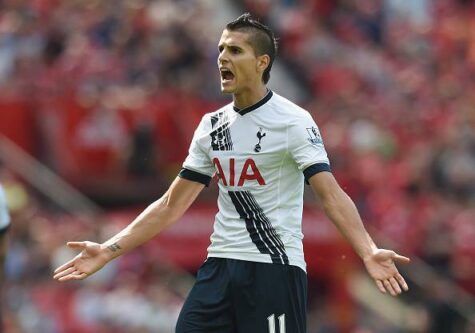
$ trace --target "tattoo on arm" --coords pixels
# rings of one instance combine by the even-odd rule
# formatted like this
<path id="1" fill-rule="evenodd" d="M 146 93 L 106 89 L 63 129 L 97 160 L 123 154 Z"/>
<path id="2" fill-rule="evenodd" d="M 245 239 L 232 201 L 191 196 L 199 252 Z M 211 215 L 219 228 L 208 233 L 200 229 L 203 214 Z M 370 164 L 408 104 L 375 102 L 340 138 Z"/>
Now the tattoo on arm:
<path id="1" fill-rule="evenodd" d="M 116 251 L 121 249 L 121 247 L 117 244 L 119 243 L 115 243 L 113 244 L 108 246 L 108 250 L 109 248 L 112 252 L 116 252 Z"/>

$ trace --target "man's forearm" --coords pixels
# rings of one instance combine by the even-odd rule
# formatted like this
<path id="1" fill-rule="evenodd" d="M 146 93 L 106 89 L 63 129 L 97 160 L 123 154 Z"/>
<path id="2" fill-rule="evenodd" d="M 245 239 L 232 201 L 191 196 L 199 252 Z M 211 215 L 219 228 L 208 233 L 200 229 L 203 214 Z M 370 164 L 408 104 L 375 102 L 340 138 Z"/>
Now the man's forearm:
<path id="1" fill-rule="evenodd" d="M 165 194 L 158 200 L 145 209 L 137 218 L 121 231 L 102 244 L 89 241 L 83 241 L 67 242 L 68 247 L 82 251 L 78 255 L 61 266 L 54 271 L 54 278 L 60 281 L 81 280 L 93 274 L 99 270 L 111 260 L 127 252 L 144 243 L 156 235 L 167 226 L 176 221 L 180 218 L 193 202 L 204 187 L 203 183 L 185 179 L 177 176 Z"/>
<path id="2" fill-rule="evenodd" d="M 180 211 L 167 205 L 167 193 L 164 196 L 149 206 L 132 222 L 128 226 L 105 242 L 101 244 L 109 260 L 111 260 L 133 249 L 149 240 L 159 233 L 162 230 L 179 219 L 181 215 Z"/>
<path id="3" fill-rule="evenodd" d="M 372 254 L 377 248 L 374 242 L 365 229 L 359 214 L 355 205 L 351 199 L 342 189 L 338 188 L 325 198 L 323 200 L 324 209 L 327 215 L 339 230 L 350 243 L 358 254 L 362 259 L 366 258 Z"/>
<path id="4" fill-rule="evenodd" d="M 150 205 L 132 222 L 124 229 L 101 245 L 107 260 L 111 260 L 127 252 L 144 243 L 155 236 L 162 230 L 179 219 L 191 205 L 204 187 L 204 185 L 200 183 L 176 177 L 167 192 L 161 198 Z"/>

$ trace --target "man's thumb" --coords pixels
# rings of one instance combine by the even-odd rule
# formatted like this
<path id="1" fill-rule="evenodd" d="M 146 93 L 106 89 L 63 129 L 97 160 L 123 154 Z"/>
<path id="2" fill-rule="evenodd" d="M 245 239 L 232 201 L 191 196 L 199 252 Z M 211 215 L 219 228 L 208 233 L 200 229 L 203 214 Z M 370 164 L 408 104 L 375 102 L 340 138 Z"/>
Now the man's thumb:
<path id="1" fill-rule="evenodd" d="M 395 254 L 393 257 L 393 260 L 398 262 L 401 263 L 408 263 L 410 262 L 410 258 L 400 255 L 396 253 Z"/>
<path id="2" fill-rule="evenodd" d="M 84 249 L 86 247 L 86 243 L 84 242 L 67 242 L 67 246 L 73 249 Z"/>

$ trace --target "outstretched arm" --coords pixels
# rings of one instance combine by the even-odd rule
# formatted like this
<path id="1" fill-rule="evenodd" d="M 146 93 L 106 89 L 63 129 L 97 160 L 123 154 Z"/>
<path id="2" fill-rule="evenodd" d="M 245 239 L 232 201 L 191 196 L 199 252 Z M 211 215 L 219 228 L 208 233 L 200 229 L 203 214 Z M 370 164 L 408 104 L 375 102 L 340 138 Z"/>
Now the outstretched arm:
<path id="1" fill-rule="evenodd" d="M 352 246 L 362 259 L 370 276 L 374 279 L 380 291 L 384 293 L 388 291 L 391 295 L 395 296 L 401 293 L 402 289 L 407 291 L 408 287 L 404 279 L 399 273 L 394 262 L 407 263 L 411 260 L 390 250 L 382 249 L 378 249 L 365 229 L 358 212 L 352 200 L 341 188 L 333 176 L 330 172 L 321 172 L 312 176 L 309 181 L 312 188 L 322 201 L 324 209 L 326 214 Z"/>
<path id="2" fill-rule="evenodd" d="M 77 280 L 83 279 L 99 270 L 107 263 L 113 259 L 129 251 L 151 239 L 166 227 L 170 225 L 179 219 L 194 201 L 203 188 L 203 184 L 177 177 L 163 196 L 149 206 L 133 221 L 121 231 L 102 244 L 87 241 L 81 242 L 67 242 L 68 246 L 82 251 L 77 256 L 54 271 L 54 278 L 60 281 Z"/>

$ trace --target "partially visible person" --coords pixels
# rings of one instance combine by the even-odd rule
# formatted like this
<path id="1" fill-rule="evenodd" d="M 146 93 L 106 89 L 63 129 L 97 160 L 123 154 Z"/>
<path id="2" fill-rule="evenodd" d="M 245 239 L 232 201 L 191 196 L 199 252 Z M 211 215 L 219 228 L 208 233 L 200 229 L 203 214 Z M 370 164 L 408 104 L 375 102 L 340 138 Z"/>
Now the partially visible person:
<path id="1" fill-rule="evenodd" d="M 6 199 L 5 193 L 2 186 L 0 184 L 0 282 L 3 282 L 4 274 L 4 263 L 6 255 L 7 249 L 7 231 L 10 225 L 10 216 L 8 211 L 8 207 Z"/>
<path id="2" fill-rule="evenodd" d="M 4 265 L 7 252 L 7 230 L 10 225 L 10 217 L 8 212 L 8 208 L 5 194 L 1 185 L 0 186 L 0 295 L 3 295 L 4 270 Z M 1 302 L 0 305 L 0 332 L 3 331 L 2 309 Z"/>

